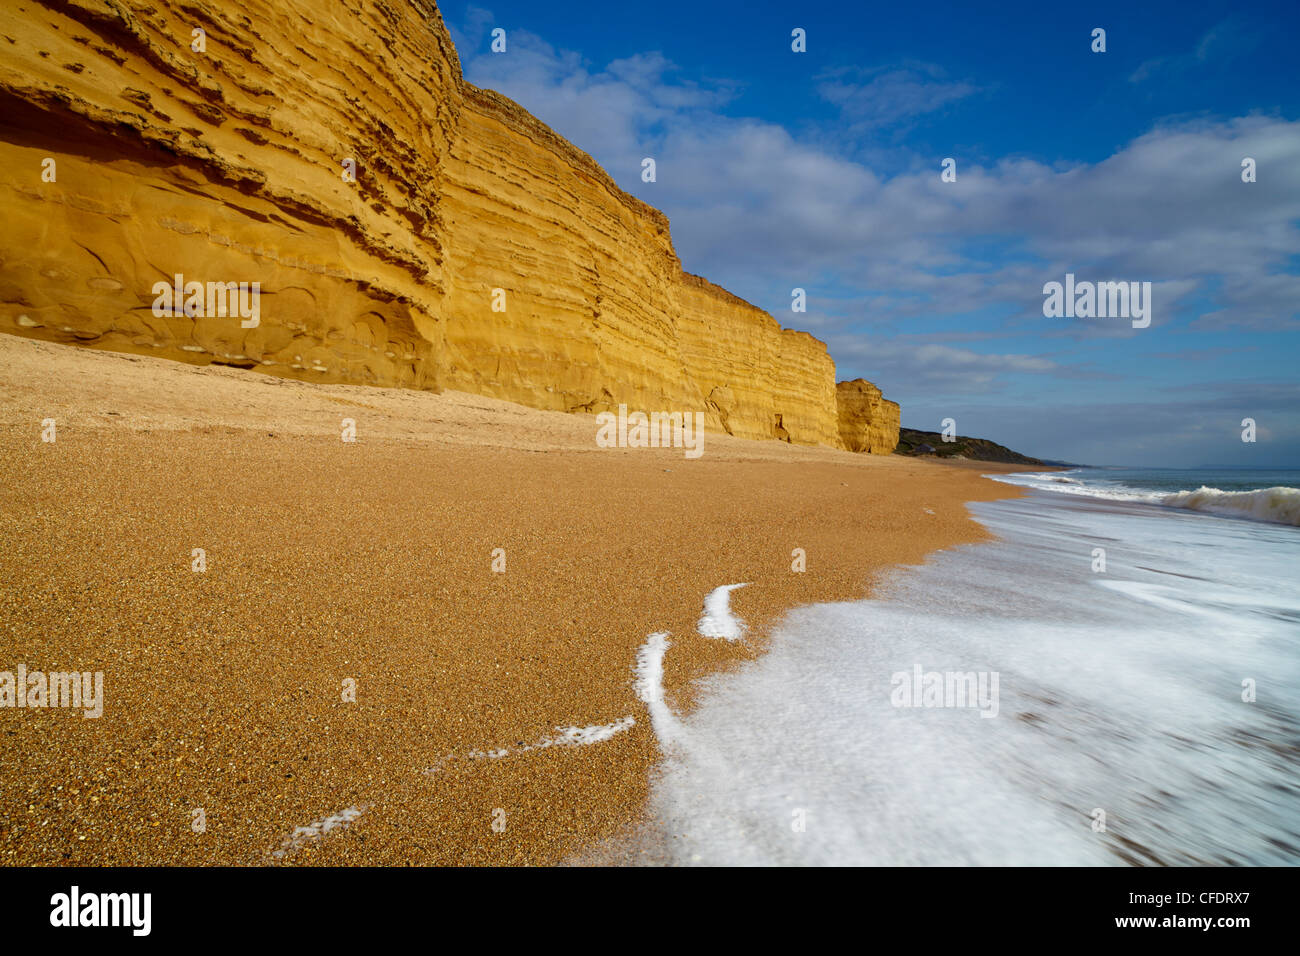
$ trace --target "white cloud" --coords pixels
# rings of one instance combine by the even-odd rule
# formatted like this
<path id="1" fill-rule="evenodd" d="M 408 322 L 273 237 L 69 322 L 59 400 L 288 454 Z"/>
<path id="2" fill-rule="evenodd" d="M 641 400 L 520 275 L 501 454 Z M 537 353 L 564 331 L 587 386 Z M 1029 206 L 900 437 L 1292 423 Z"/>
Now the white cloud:
<path id="1" fill-rule="evenodd" d="M 901 67 L 828 71 L 821 76 L 816 90 L 822 98 L 837 106 L 847 127 L 855 133 L 877 128 L 890 127 L 942 109 L 977 92 L 978 88 L 970 82 L 945 80 L 941 68 L 928 64 L 914 64 Z"/>
<path id="2" fill-rule="evenodd" d="M 784 323 L 817 330 L 844 371 L 885 369 L 902 393 L 992 394 L 1012 377 L 1103 378 L 1076 360 L 1028 354 L 992 354 L 954 347 L 959 337 L 934 333 L 938 341 L 922 342 L 915 335 L 978 313 L 988 323 L 1051 339 L 1139 336 L 1127 322 L 1056 322 L 1042 318 L 1042 284 L 1072 271 L 1079 279 L 1149 281 L 1155 285 L 1155 328 L 1193 323 L 1204 329 L 1274 330 L 1300 327 L 1300 278 L 1289 274 L 1300 242 L 1300 122 L 1259 115 L 1161 125 L 1094 164 L 1053 164 L 1016 156 L 981 165 L 958 156 L 958 182 L 941 183 L 937 156 L 890 178 L 842 151 L 842 145 L 797 135 L 770 121 L 726 115 L 734 88 L 691 80 L 654 52 L 597 66 L 521 31 L 513 31 L 509 57 L 466 56 L 466 77 L 510 96 L 601 162 L 623 187 L 668 213 L 683 265 L 772 310 Z M 931 103 L 948 106 L 975 92 L 974 83 L 948 80 L 917 65 L 872 73 L 822 76 L 823 94 L 843 108 L 847 122 L 886 124 L 914 120 Z M 806 287 L 815 312 L 789 319 L 789 289 Z M 640 158 L 656 157 L 658 182 L 640 183 Z M 1258 183 L 1240 182 L 1241 159 L 1257 159 Z"/>
<path id="3" fill-rule="evenodd" d="M 1130 82 L 1137 84 L 1162 75 L 1175 81 L 1190 70 L 1204 68 L 1208 63 L 1224 68 L 1257 44 L 1258 34 L 1249 28 L 1241 18 L 1233 16 L 1221 21 L 1202 35 L 1194 50 L 1181 55 L 1157 57 L 1143 62 L 1129 77 Z"/>

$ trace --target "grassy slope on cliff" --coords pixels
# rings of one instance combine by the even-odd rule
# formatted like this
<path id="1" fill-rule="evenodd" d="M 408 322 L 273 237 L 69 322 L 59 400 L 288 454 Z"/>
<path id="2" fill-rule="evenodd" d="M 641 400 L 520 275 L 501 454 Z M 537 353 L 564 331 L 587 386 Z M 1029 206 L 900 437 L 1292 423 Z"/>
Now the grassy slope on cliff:
<path id="1" fill-rule="evenodd" d="M 945 442 L 940 433 L 901 428 L 896 454 L 913 455 L 931 454 L 943 458 L 962 457 L 975 460 L 1035 465 L 1045 464 L 1041 460 L 1019 454 L 1001 445 L 986 439 L 957 436 L 954 441 Z"/>

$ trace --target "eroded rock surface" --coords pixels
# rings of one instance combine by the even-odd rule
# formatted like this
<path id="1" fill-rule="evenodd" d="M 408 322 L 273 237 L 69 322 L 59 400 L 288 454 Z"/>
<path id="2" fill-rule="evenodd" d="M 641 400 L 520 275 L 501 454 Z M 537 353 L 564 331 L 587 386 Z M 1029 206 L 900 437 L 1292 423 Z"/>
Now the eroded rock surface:
<path id="1" fill-rule="evenodd" d="M 836 391 L 838 410 L 839 436 L 843 447 L 849 451 L 879 454 L 891 454 L 899 444 L 900 406 L 896 403 L 883 398 L 880 389 L 861 378 L 838 383 Z"/>
<path id="2" fill-rule="evenodd" d="M 539 408 L 595 412 L 617 408 L 705 411 L 707 427 L 735 435 L 841 446 L 846 431 L 831 360 L 823 343 L 681 268 L 663 214 L 623 192 L 594 161 L 510 100 L 464 82 L 455 50 L 435 5 L 423 0 L 252 0 L 228 5 L 187 0 L 16 0 L 0 19 L 0 190 L 7 216 L 0 238 L 0 331 L 196 363 L 222 363 L 310 381 L 466 390 Z M 187 281 L 260 283 L 260 320 L 250 329 L 230 315 L 156 314 L 154 285 L 178 276 Z M 872 427 L 865 451 L 888 446 L 887 424 Z"/>

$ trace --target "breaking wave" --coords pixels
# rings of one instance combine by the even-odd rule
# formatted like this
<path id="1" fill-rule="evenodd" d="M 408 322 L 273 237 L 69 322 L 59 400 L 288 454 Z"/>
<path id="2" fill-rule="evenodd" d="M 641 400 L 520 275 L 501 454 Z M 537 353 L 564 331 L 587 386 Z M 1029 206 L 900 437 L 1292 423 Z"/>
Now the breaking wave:
<path id="1" fill-rule="evenodd" d="M 1251 491 L 1225 491 L 1203 486 L 1195 491 L 1184 491 L 1164 496 L 1159 503 L 1167 506 L 1237 517 L 1243 517 L 1300 527 L 1300 489 L 1280 486 Z"/>
<path id="2" fill-rule="evenodd" d="M 1015 473 L 987 476 L 1002 482 L 1054 493 L 1114 501 L 1190 510 L 1228 517 L 1241 518 L 1300 527 L 1300 488 L 1281 486 L 1244 490 L 1225 490 L 1203 485 L 1195 490 L 1155 491 L 1117 482 L 1102 483 L 1051 473 Z"/>

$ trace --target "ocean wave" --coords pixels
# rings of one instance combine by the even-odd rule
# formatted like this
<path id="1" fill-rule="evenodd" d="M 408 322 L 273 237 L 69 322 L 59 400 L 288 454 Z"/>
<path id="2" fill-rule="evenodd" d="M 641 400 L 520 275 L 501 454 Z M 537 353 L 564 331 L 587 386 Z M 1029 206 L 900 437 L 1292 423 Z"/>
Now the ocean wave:
<path id="1" fill-rule="evenodd" d="M 986 476 L 994 480 L 1023 487 L 1057 493 L 1108 500 L 1158 504 L 1162 495 L 1144 492 L 1118 485 L 1103 487 L 1056 475 L 1031 473 L 1012 473 L 1004 475 L 990 474 Z"/>
<path id="2" fill-rule="evenodd" d="M 1101 486 L 1047 473 L 1014 473 L 1005 475 L 987 475 L 993 479 L 1031 489 L 1103 500 L 1159 506 L 1300 527 L 1300 489 L 1284 486 L 1245 491 L 1229 491 L 1203 486 L 1194 491 L 1162 492 L 1143 491 L 1120 484 Z"/>
<path id="3" fill-rule="evenodd" d="M 1182 491 L 1162 496 L 1158 502 L 1166 506 L 1291 525 L 1300 527 L 1300 489 L 1280 486 L 1250 491 L 1224 491 L 1214 488 L 1204 486 L 1194 491 Z"/>

